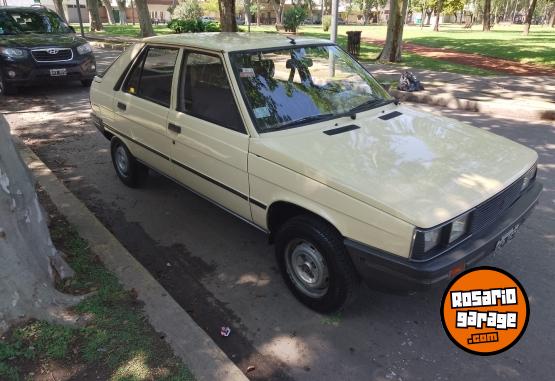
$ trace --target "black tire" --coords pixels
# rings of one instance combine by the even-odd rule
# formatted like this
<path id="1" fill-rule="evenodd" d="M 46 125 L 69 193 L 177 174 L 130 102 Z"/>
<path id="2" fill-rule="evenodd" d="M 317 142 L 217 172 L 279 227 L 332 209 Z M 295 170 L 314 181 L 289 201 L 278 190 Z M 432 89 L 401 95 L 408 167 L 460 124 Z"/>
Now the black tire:
<path id="1" fill-rule="evenodd" d="M 17 93 L 17 88 L 13 86 L 8 84 L 4 81 L 3 76 L 0 69 L 0 97 L 9 95 L 13 95 Z"/>
<path id="2" fill-rule="evenodd" d="M 84 79 L 86 80 L 81 80 L 81 83 L 83 87 L 90 87 L 92 85 L 93 79 Z"/>
<path id="3" fill-rule="evenodd" d="M 148 176 L 148 168 L 144 165 L 136 160 L 134 156 L 130 152 L 124 143 L 118 137 L 113 137 L 111 140 L 111 157 L 116 173 L 122 182 L 126 185 L 133 188 L 141 186 L 146 180 Z"/>
<path id="4" fill-rule="evenodd" d="M 344 246 L 342 237 L 333 226 L 318 217 L 310 215 L 302 215 L 293 218 L 285 223 L 279 230 L 276 236 L 276 257 L 283 277 L 286 283 L 298 300 L 310 308 L 321 313 L 328 313 L 339 311 L 355 299 L 360 283 L 360 279 Z M 319 253 L 326 267 L 327 283 L 322 288 L 308 291 L 306 286 L 297 274 L 303 271 L 298 264 L 299 256 L 295 254 L 302 246 Z M 310 270 L 315 270 L 317 266 L 304 265 L 308 270 L 304 275 L 314 274 Z M 297 266 L 292 265 L 294 256 L 296 259 Z"/>

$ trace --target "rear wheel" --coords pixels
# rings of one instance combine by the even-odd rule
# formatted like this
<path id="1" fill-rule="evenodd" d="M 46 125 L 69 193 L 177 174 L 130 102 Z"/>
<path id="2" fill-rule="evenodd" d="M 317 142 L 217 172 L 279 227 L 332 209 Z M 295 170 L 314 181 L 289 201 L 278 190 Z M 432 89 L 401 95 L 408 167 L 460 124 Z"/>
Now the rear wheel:
<path id="1" fill-rule="evenodd" d="M 276 256 L 285 281 L 293 293 L 303 304 L 316 311 L 326 313 L 333 312 L 341 309 L 354 299 L 359 283 L 359 278 L 344 246 L 341 235 L 328 223 L 317 217 L 309 215 L 295 217 L 285 223 L 276 235 Z"/>
<path id="2" fill-rule="evenodd" d="M 141 186 L 148 176 L 148 168 L 144 165 L 136 160 L 122 141 L 118 137 L 113 137 L 111 141 L 111 155 L 113 164 L 116 172 L 121 181 L 126 185 L 133 188 Z"/>

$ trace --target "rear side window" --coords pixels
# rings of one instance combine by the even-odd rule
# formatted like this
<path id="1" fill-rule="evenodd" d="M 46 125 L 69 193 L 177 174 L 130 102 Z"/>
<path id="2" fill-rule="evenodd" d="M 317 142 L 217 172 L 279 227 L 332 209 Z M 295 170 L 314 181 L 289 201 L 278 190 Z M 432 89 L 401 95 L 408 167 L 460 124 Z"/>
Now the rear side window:
<path id="1" fill-rule="evenodd" d="M 155 47 L 149 47 L 146 52 L 141 55 L 133 67 L 123 87 L 123 91 L 164 106 L 169 108 L 170 104 L 172 81 L 178 50 L 177 48 Z"/>
<path id="2" fill-rule="evenodd" d="M 190 115 L 238 132 L 245 133 L 245 129 L 235 101 L 225 69 L 221 60 L 218 56 L 200 53 L 188 53 L 185 57 L 185 63 L 182 67 L 178 110 Z"/>

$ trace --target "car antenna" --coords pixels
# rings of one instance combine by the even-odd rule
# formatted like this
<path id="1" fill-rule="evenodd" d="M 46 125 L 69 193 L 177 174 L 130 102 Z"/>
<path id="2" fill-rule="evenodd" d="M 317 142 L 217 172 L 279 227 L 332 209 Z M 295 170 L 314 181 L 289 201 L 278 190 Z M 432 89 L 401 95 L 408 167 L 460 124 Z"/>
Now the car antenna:
<path id="1" fill-rule="evenodd" d="M 285 37 L 288 39 L 289 39 L 291 44 L 296 45 L 296 43 L 295 39 L 291 38 L 293 37 L 287 36 Z"/>

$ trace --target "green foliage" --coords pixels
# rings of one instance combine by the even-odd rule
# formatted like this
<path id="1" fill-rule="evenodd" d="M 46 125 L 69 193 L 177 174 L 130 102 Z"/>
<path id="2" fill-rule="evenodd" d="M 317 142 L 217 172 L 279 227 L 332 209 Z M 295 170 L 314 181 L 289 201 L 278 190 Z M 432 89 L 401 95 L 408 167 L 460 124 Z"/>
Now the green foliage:
<path id="1" fill-rule="evenodd" d="M 198 1 L 199 0 L 184 0 L 178 4 L 173 11 L 172 15 L 175 19 L 186 20 L 196 20 L 203 16 L 203 10 Z"/>
<path id="2" fill-rule="evenodd" d="M 324 15 L 322 19 L 322 27 L 324 31 L 325 32 L 329 31 L 329 29 L 331 25 L 331 16 L 329 15 Z"/>
<path id="3" fill-rule="evenodd" d="M 297 29 L 302 23 L 307 16 L 307 10 L 303 7 L 298 6 L 294 6 L 287 9 L 284 13 L 283 23 L 286 31 L 296 32 Z"/>
<path id="4" fill-rule="evenodd" d="M 174 19 L 169 22 L 167 26 L 176 33 L 187 33 L 210 32 L 219 32 L 221 29 L 219 23 L 215 22 L 203 22 L 201 19 L 191 20 Z"/>

